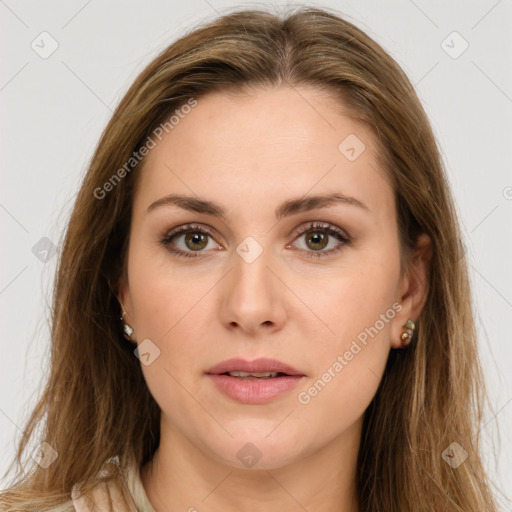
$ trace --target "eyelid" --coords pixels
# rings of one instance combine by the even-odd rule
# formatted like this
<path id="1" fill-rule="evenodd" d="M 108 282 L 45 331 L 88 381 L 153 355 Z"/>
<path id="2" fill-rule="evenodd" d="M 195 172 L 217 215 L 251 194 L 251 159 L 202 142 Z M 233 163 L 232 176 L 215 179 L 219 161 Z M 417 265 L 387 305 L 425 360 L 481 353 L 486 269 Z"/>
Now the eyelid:
<path id="1" fill-rule="evenodd" d="M 308 231 L 311 231 L 315 229 L 335 232 L 336 233 L 348 241 L 351 240 L 349 236 L 345 231 L 331 223 L 322 221 L 311 221 L 301 226 L 297 231 L 296 229 L 296 237 L 299 236 Z"/>
<path id="2" fill-rule="evenodd" d="M 162 241 L 166 240 L 170 243 L 170 239 L 176 236 L 186 232 L 193 231 L 204 232 L 212 237 L 216 236 L 216 231 L 212 228 L 206 225 L 202 224 L 190 223 L 186 223 L 188 224 L 181 225 L 166 231 L 162 238 Z"/>

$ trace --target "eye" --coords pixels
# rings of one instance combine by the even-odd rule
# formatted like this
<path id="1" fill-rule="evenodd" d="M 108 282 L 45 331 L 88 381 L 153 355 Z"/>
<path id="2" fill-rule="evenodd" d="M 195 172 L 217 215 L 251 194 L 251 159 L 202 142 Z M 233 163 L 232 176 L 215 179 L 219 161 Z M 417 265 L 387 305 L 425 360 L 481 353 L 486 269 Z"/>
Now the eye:
<path id="1" fill-rule="evenodd" d="M 208 246 L 209 236 L 213 240 L 211 231 L 201 226 L 197 225 L 187 224 L 176 228 L 167 234 L 161 239 L 160 243 L 178 257 L 196 257 Z M 220 244 L 214 244 L 217 248 L 221 248 Z M 177 250 L 171 246 L 178 246 Z"/>
<path id="2" fill-rule="evenodd" d="M 220 245 L 213 240 L 212 231 L 200 225 L 188 224 L 175 228 L 168 233 L 159 241 L 165 248 L 178 257 L 196 257 L 206 249 L 211 248 L 223 249 Z M 307 225 L 300 228 L 295 239 L 296 240 L 305 235 L 305 248 L 299 248 L 308 257 L 318 257 L 330 255 L 340 250 L 346 245 L 350 244 L 351 240 L 349 236 L 340 229 L 328 223 L 318 222 L 312 222 Z M 338 240 L 337 245 L 327 250 L 323 250 L 329 246 L 330 242 L 335 242 L 331 238 Z M 208 247 L 209 241 L 211 237 L 213 247 Z M 287 248 L 292 246 L 288 244 Z"/>
<path id="3" fill-rule="evenodd" d="M 328 223 L 318 222 L 312 222 L 307 225 L 300 228 L 296 240 L 305 235 L 304 243 L 305 245 L 305 254 L 306 257 L 319 257 L 328 256 L 340 250 L 345 246 L 350 244 L 351 240 L 349 236 L 340 229 Z M 332 238 L 338 240 L 338 244 L 327 250 L 323 250 L 333 241 Z"/>

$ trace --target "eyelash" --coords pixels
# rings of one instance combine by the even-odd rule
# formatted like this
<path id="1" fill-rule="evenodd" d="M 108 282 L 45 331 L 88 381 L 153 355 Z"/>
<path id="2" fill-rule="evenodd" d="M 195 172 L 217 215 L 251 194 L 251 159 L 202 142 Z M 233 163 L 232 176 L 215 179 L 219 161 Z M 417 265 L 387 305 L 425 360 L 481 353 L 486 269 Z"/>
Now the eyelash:
<path id="1" fill-rule="evenodd" d="M 351 244 L 351 238 L 332 224 L 314 221 L 300 228 L 294 239 L 294 241 L 301 236 L 309 232 L 321 232 L 333 236 L 342 243 L 336 247 L 327 251 L 305 251 L 308 257 L 314 258 L 328 256 L 337 252 L 347 245 Z M 190 258 L 191 257 L 199 257 L 198 253 L 204 251 L 184 251 L 170 248 L 169 246 L 173 239 L 180 235 L 190 233 L 200 233 L 208 235 L 213 238 L 212 231 L 202 226 L 195 224 L 186 224 L 175 229 L 168 233 L 160 240 L 160 244 L 172 253 L 178 257 Z"/>

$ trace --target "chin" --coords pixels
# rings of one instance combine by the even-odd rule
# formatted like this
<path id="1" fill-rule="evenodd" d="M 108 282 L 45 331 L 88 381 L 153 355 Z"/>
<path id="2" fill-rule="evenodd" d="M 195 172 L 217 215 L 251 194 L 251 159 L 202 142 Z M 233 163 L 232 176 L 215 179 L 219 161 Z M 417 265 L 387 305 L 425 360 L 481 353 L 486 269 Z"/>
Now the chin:
<path id="1" fill-rule="evenodd" d="M 265 422 L 265 428 L 249 429 L 242 434 L 231 431 L 233 435 L 227 442 L 216 446 L 209 446 L 209 450 L 225 465 L 235 468 L 255 471 L 260 470 L 269 470 L 279 468 L 295 462 L 304 454 L 304 448 L 298 442 L 304 443 L 303 436 L 293 436 L 284 430 L 278 435 L 277 430 L 269 435 L 272 430 L 267 428 Z"/>

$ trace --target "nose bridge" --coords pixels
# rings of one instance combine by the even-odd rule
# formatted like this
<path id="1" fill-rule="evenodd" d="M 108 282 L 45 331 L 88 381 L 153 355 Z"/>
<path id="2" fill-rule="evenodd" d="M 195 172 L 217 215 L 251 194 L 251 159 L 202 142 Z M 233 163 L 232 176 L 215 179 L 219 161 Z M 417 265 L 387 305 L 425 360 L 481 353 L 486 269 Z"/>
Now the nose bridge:
<path id="1" fill-rule="evenodd" d="M 236 323 L 247 330 L 256 329 L 261 323 L 271 322 L 278 325 L 283 319 L 284 310 L 280 288 L 281 284 L 270 269 L 275 267 L 271 249 L 263 246 L 263 242 L 259 242 L 253 237 L 247 237 L 237 247 L 232 260 L 233 266 L 228 283 L 228 287 L 224 296 L 224 305 L 222 309 L 223 321 L 228 324 Z"/>
<path id="2" fill-rule="evenodd" d="M 233 257 L 235 266 L 233 274 L 233 278 L 236 291 L 243 299 L 249 298 L 262 300 L 267 295 L 271 295 L 273 285 L 272 280 L 272 274 L 268 268 L 271 264 L 272 257 L 270 248 L 263 246 L 264 242 L 256 240 L 253 236 L 248 236 L 236 247 L 236 253 Z M 261 297 L 255 297 L 258 295 L 264 295 Z"/>

